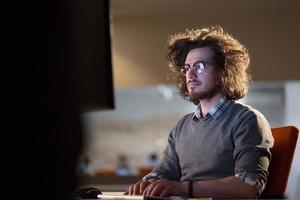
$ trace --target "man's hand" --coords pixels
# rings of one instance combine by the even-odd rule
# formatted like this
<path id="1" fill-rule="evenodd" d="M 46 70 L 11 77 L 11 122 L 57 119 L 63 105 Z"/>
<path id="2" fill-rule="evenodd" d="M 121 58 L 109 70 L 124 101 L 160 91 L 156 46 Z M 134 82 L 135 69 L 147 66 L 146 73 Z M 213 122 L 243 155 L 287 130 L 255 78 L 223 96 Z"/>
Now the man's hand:
<path id="1" fill-rule="evenodd" d="M 157 182 L 155 181 L 160 180 L 155 178 L 151 178 L 145 181 L 141 180 L 137 182 L 137 183 L 130 186 L 128 191 L 123 194 L 125 195 L 142 195 L 146 187 L 152 183 Z"/>
<path id="2" fill-rule="evenodd" d="M 178 182 L 172 181 L 165 179 L 160 179 L 148 185 L 144 190 L 142 194 L 144 196 L 155 196 L 159 197 L 174 196 L 181 196 L 185 194 L 187 194 L 188 188 L 188 183 L 186 182 Z"/>

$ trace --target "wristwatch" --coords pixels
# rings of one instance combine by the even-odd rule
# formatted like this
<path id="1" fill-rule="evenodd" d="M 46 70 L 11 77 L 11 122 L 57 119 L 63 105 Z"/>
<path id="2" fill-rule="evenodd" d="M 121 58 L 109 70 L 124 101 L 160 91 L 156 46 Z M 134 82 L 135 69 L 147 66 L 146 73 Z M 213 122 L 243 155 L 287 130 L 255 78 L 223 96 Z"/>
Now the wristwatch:
<path id="1" fill-rule="evenodd" d="M 153 178 L 162 179 L 163 177 L 157 173 L 153 172 L 152 172 L 148 174 L 142 178 L 143 181 L 147 181 L 148 179 Z"/>

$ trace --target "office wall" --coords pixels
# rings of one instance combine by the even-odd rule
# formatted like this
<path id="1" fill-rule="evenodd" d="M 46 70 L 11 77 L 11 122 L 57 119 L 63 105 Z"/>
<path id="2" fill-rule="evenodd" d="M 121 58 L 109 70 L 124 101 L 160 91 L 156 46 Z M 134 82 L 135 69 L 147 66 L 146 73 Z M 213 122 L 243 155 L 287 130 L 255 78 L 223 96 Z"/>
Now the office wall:
<path id="1" fill-rule="evenodd" d="M 286 102 L 285 123 L 288 124 L 292 124 L 298 126 L 300 129 L 300 106 L 299 102 L 300 96 L 299 90 L 300 92 L 300 82 L 298 81 L 290 81 L 285 84 L 285 96 Z M 300 195 L 300 190 L 299 192 L 300 184 L 300 140 L 298 137 L 298 141 L 294 157 L 293 165 L 292 166 L 289 180 L 288 185 L 287 192 L 289 195 L 290 199 L 299 199 Z"/>
<path id="2" fill-rule="evenodd" d="M 227 1 L 209 0 L 195 1 L 191 0 L 185 1 L 147 1 L 128 1 L 112 0 L 112 16 L 111 20 L 113 32 L 112 34 L 114 75 L 115 86 L 118 87 L 162 83 L 169 83 L 166 79 L 167 70 L 167 65 L 165 57 L 166 53 L 165 45 L 169 34 L 183 31 L 187 28 L 191 28 L 217 24 L 223 26 L 224 30 L 229 32 L 247 46 L 250 51 L 253 79 L 257 81 L 276 80 L 295 80 L 300 79 L 300 56 L 298 56 L 300 40 L 300 28 L 299 24 L 300 14 L 298 11 L 300 7 L 300 2 L 292 0 L 281 1 L 277 0 L 263 0 L 243 1 L 231 0 Z"/>

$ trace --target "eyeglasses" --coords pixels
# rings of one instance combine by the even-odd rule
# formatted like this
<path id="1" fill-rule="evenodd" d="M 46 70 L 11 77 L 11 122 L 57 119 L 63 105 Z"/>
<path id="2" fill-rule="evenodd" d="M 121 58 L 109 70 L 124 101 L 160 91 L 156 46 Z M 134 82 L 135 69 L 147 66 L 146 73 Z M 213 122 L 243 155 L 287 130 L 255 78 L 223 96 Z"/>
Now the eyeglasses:
<path id="1" fill-rule="evenodd" d="M 185 65 L 181 67 L 180 71 L 183 75 L 187 75 L 185 74 L 191 70 L 191 68 L 192 68 L 199 74 L 203 73 L 207 67 L 206 66 L 206 62 L 202 61 L 198 61 L 194 63 L 193 63 L 192 67 L 188 64 L 185 64 Z"/>

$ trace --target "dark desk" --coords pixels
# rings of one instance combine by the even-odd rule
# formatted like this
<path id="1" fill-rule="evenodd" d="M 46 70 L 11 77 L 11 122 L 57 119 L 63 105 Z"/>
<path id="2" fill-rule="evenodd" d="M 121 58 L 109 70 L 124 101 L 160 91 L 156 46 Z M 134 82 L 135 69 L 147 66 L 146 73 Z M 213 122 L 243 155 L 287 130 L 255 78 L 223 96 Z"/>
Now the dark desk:
<path id="1" fill-rule="evenodd" d="M 90 177 L 86 176 L 82 177 L 79 178 L 79 187 L 83 187 L 90 186 L 96 187 L 101 191 L 117 192 L 124 191 L 124 192 L 128 189 L 130 185 L 135 183 L 142 179 L 142 176 L 122 176 L 106 175 L 102 175 L 100 176 L 96 176 Z"/>

